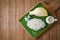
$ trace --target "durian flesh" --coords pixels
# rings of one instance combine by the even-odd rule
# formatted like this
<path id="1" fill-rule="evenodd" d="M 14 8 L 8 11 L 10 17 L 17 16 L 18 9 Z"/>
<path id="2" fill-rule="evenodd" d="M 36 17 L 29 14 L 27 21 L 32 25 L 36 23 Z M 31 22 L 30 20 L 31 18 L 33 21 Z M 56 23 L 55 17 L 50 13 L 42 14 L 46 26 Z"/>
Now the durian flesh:
<path id="1" fill-rule="evenodd" d="M 39 7 L 34 10 L 29 12 L 30 15 L 42 16 L 48 16 L 47 10 L 46 9 L 42 7 Z"/>

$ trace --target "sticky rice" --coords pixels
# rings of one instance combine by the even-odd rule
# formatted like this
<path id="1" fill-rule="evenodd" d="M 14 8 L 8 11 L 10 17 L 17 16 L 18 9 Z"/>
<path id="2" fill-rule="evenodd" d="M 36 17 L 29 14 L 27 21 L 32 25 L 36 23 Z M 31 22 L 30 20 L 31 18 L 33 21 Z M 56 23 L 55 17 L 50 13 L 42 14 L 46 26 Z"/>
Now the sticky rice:
<path id="1" fill-rule="evenodd" d="M 40 20 L 42 19 L 33 18 L 35 19 L 31 19 L 27 22 L 27 26 L 31 29 L 35 30 L 36 31 L 40 29 L 45 27 L 45 25 L 44 21 Z"/>

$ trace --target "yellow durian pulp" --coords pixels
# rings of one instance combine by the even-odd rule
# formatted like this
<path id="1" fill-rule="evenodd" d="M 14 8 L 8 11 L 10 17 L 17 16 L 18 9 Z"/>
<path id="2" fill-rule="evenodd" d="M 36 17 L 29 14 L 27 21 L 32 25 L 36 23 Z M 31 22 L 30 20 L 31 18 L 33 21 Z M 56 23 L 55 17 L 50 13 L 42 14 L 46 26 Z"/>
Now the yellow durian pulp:
<path id="1" fill-rule="evenodd" d="M 42 16 L 48 16 L 47 10 L 46 9 L 42 7 L 39 7 L 34 10 L 29 12 L 30 15 Z"/>

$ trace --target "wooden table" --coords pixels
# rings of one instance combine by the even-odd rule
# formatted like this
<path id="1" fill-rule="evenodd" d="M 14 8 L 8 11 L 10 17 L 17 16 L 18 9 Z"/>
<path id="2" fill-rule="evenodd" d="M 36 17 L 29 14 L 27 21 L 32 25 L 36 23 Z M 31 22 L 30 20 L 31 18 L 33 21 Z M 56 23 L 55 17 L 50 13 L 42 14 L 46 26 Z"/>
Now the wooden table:
<path id="1" fill-rule="evenodd" d="M 40 1 L 45 1 L 43 0 L 0 0 L 0 40 L 60 40 L 60 7 L 59 9 L 55 11 L 55 14 L 58 20 L 59 21 L 55 23 L 52 27 L 47 30 L 41 35 L 38 37 L 34 39 L 35 38 L 30 37 L 30 35 L 28 35 L 28 34 L 22 27 L 19 23 L 18 21 L 19 19 L 20 18 L 27 12 L 37 3 Z M 52 3 L 50 1 L 52 0 L 47 1 L 50 3 Z M 55 0 L 53 0 L 53 1 L 54 1 Z"/>

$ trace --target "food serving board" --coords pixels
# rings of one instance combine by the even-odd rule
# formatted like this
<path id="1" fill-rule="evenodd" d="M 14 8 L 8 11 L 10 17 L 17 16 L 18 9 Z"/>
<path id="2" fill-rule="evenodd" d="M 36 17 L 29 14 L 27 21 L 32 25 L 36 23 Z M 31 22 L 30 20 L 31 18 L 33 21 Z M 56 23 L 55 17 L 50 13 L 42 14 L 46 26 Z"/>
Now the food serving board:
<path id="1" fill-rule="evenodd" d="M 46 18 L 47 16 L 37 17 L 39 16 L 32 15 L 34 16 L 29 15 L 31 16 L 31 19 L 36 18 L 41 19 L 45 22 L 46 26 L 43 28 L 37 31 L 35 31 L 31 29 L 27 26 L 27 22 L 23 19 L 30 14 L 28 13 L 30 12 L 28 12 L 24 15 L 22 15 L 24 16 L 20 18 L 19 21 L 23 26 L 22 27 L 34 38 L 38 37 L 40 35 L 51 26 L 51 24 L 47 24 L 46 22 Z M 46 8 L 43 3 L 39 3 L 33 7 L 30 11 L 32 11 L 36 8 L 41 7 L 45 8 L 48 13 L 48 16 L 53 16 L 52 15 Z"/>

